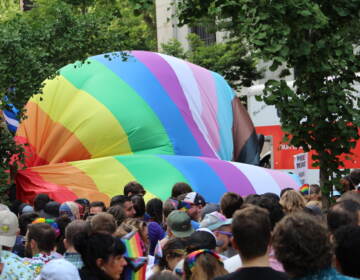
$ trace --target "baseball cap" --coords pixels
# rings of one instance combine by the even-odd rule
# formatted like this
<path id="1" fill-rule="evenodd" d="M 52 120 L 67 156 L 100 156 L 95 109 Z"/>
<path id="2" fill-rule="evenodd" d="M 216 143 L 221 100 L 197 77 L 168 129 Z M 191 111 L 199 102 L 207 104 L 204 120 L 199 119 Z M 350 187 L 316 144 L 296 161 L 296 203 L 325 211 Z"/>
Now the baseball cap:
<path id="1" fill-rule="evenodd" d="M 207 228 L 211 230 L 214 230 L 220 227 L 225 225 L 229 225 L 232 223 L 232 219 L 228 219 L 218 211 L 215 211 L 211 213 L 205 215 L 204 219 L 200 222 L 200 227 L 203 228 Z"/>
<path id="2" fill-rule="evenodd" d="M 79 205 L 77 203 L 70 201 L 68 201 L 61 204 L 59 210 L 60 215 L 66 214 L 71 220 L 73 220 L 77 219 L 80 215 Z"/>
<path id="3" fill-rule="evenodd" d="M 199 193 L 195 192 L 190 192 L 189 194 L 188 192 L 183 200 L 184 201 L 192 204 L 205 206 L 206 203 L 205 200 Z"/>
<path id="4" fill-rule="evenodd" d="M 205 228 L 200 228 L 191 234 L 187 242 L 188 242 L 188 250 L 192 251 L 202 249 L 206 249 L 213 250 L 217 247 L 217 242 L 216 238 L 213 233 L 209 230 Z"/>
<path id="5" fill-rule="evenodd" d="M 9 211 L 3 210 L 5 211 L 0 211 L 0 244 L 1 246 L 12 247 L 15 245 L 16 237 L 19 227 L 18 220 L 16 215 L 10 211 Z"/>
<path id="6" fill-rule="evenodd" d="M 52 260 L 44 265 L 40 273 L 40 275 L 34 280 L 39 280 L 43 279 L 50 280 L 80 280 L 79 272 L 78 271 L 76 267 L 71 263 L 62 258 L 58 258 L 60 259 L 56 259 Z"/>
<path id="7" fill-rule="evenodd" d="M 191 220 L 190 216 L 186 213 L 182 211 L 177 210 L 173 210 L 169 215 L 167 219 L 167 224 L 175 236 L 181 238 L 190 236 L 194 231 L 194 230 L 191 224 Z"/>

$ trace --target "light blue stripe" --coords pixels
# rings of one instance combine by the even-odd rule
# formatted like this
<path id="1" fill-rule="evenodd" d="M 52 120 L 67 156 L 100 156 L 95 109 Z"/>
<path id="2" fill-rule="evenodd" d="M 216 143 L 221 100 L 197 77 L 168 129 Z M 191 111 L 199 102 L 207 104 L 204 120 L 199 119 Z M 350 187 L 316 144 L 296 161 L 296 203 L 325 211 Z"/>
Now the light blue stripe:
<path id="1" fill-rule="evenodd" d="M 232 101 L 234 97 L 233 91 L 225 80 L 218 73 L 212 72 L 216 85 L 216 91 L 218 103 L 218 111 L 217 118 L 219 126 L 220 132 L 220 149 L 218 152 L 221 159 L 228 160 L 233 160 L 233 137 L 232 130 L 233 122 Z"/>

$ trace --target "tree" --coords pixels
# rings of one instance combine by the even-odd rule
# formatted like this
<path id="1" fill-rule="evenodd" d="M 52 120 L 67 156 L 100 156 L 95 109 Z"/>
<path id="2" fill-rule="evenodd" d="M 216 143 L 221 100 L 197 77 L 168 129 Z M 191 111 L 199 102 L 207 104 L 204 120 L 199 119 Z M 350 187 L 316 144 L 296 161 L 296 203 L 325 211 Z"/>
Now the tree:
<path id="1" fill-rule="evenodd" d="M 196 34 L 190 33 L 187 39 L 188 39 L 190 48 L 187 52 L 182 48 L 181 43 L 175 39 L 170 40 L 167 44 L 162 44 L 162 49 L 164 53 L 187 60 L 203 67 L 219 73 L 224 76 L 229 83 L 235 90 L 239 90 L 243 86 L 247 87 L 251 86 L 253 81 L 262 77 L 261 73 L 256 68 L 256 62 L 253 57 L 249 55 L 246 46 L 238 40 L 230 40 L 223 43 L 218 43 L 210 45 L 206 45 Z"/>
<path id="2" fill-rule="evenodd" d="M 156 39 L 141 15 L 134 15 L 134 10 L 129 1 L 81 0 L 74 1 L 66 0 L 37 0 L 31 10 L 24 13 L 13 9 L 0 19 L 0 91 L 1 109 L 6 109 L 7 104 L 11 103 L 17 108 L 21 109 L 32 95 L 42 92 L 44 80 L 53 78 L 60 68 L 75 61 L 84 61 L 89 56 L 108 52 L 137 49 L 152 50 L 156 45 Z M 11 136 L 1 124 L 0 129 L 1 142 L 0 147 L 1 154 L 0 165 L 0 193 L 6 190 L 9 182 L 6 170 L 11 170 L 11 156 L 15 154 L 22 156 L 21 148 L 15 145 Z M 23 110 L 19 114 L 23 117 Z"/>
<path id="3" fill-rule="evenodd" d="M 334 183 L 337 183 L 342 171 L 338 169 L 343 163 L 338 156 L 344 153 L 349 154 L 359 138 L 358 129 L 360 123 L 359 100 L 355 98 L 353 83 L 360 81 L 356 74 L 360 69 L 360 61 L 356 46 L 359 44 L 360 2 L 344 0 L 336 1 L 312 0 L 286 1 L 242 0 L 235 1 L 227 0 L 181 0 L 179 4 L 181 24 L 194 22 L 205 14 L 218 20 L 219 27 L 229 31 L 233 37 L 244 36 L 257 57 L 271 62 L 270 71 L 276 71 L 280 66 L 284 68 L 278 80 L 271 80 L 266 83 L 263 99 L 268 105 L 275 105 L 280 115 L 281 124 L 289 139 L 290 144 L 304 149 L 304 151 L 315 150 L 313 157 L 315 164 L 320 167 L 320 182 L 324 192 L 329 193 Z M 283 78 L 290 73 L 290 69 L 294 69 L 294 89 L 289 88 Z"/>

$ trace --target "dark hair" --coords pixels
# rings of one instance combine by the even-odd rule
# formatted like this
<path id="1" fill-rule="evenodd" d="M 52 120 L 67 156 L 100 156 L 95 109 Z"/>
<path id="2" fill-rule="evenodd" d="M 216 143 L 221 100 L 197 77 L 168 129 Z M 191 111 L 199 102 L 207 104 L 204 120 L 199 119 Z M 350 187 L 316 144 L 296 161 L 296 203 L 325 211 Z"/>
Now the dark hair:
<path id="1" fill-rule="evenodd" d="M 246 196 L 244 200 L 244 204 L 254 204 L 256 200 L 258 200 L 260 197 L 260 195 L 256 194 L 251 194 L 247 196 Z"/>
<path id="2" fill-rule="evenodd" d="M 56 240 L 56 236 L 55 231 L 49 224 L 43 223 L 37 223 L 35 224 L 29 224 L 28 227 L 28 242 L 31 240 L 35 240 L 40 251 L 44 251 L 49 253 L 54 249 Z"/>
<path id="3" fill-rule="evenodd" d="M 337 203 L 330 208 L 327 214 L 327 222 L 330 232 L 334 233 L 340 226 L 349 225 L 357 225 L 358 223 L 358 219 L 360 208 L 360 204 L 352 200 L 344 200 Z"/>
<path id="4" fill-rule="evenodd" d="M 25 236 L 28 228 L 28 225 L 32 223 L 33 221 L 39 217 L 39 216 L 37 213 L 33 212 L 31 213 L 26 213 L 22 214 L 19 218 L 19 223 L 20 235 Z"/>
<path id="5" fill-rule="evenodd" d="M 279 202 L 280 201 L 280 197 L 276 194 L 274 193 L 269 192 L 265 193 L 260 196 L 265 197 L 266 197 L 270 199 L 275 202 Z"/>
<path id="6" fill-rule="evenodd" d="M 89 235 L 84 232 L 80 232 L 74 236 L 74 244 L 75 248 L 80 254 L 85 268 L 89 270 L 91 274 L 98 277 L 97 279 L 107 279 L 104 272 L 97 266 L 96 260 L 100 258 L 107 262 L 111 256 L 116 256 L 123 255 L 126 250 L 124 245 L 120 239 L 115 238 L 109 234 L 99 233 L 94 233 Z"/>
<path id="7" fill-rule="evenodd" d="M 10 211 L 17 215 L 17 216 L 22 214 L 22 211 L 25 206 L 29 204 L 26 203 L 23 203 L 22 201 L 14 199 L 16 200 L 12 201 L 10 207 L 9 206 Z"/>
<path id="8" fill-rule="evenodd" d="M 161 270 L 170 268 L 169 267 L 167 261 L 168 256 L 169 257 L 174 258 L 185 256 L 187 243 L 186 239 L 180 238 L 175 238 L 168 240 L 165 244 L 162 250 L 162 256 L 159 262 L 159 266 Z"/>
<path id="9" fill-rule="evenodd" d="M 135 181 L 134 181 L 127 183 L 124 187 L 124 195 L 127 196 L 128 196 L 130 192 L 133 195 L 144 195 L 146 193 L 143 186 L 139 183 Z"/>
<path id="10" fill-rule="evenodd" d="M 90 221 L 91 228 L 93 232 L 100 232 L 109 234 L 113 234 L 116 230 L 117 227 L 115 219 L 111 214 L 105 212 L 101 212 L 92 217 Z"/>
<path id="11" fill-rule="evenodd" d="M 292 188 L 285 188 L 281 190 L 280 195 L 280 199 L 287 191 L 291 190 L 295 190 Z"/>
<path id="12" fill-rule="evenodd" d="M 271 198 L 267 195 L 262 195 L 259 199 L 254 202 L 254 205 L 256 205 L 265 209 L 268 210 L 271 224 L 271 231 L 275 227 L 276 223 L 280 221 L 284 216 L 284 213 L 281 206 L 278 201 L 274 200 L 276 199 Z"/>
<path id="13" fill-rule="evenodd" d="M 360 204 L 360 192 L 356 191 L 349 191 L 345 192 L 340 198 L 339 201 L 350 200 L 352 200 Z"/>
<path id="14" fill-rule="evenodd" d="M 241 205 L 243 204 L 243 200 L 241 196 L 235 193 L 231 192 L 226 192 L 222 197 L 220 203 L 220 208 L 223 215 L 227 218 L 232 218 L 233 215 L 236 210 L 240 209 Z"/>
<path id="15" fill-rule="evenodd" d="M 165 201 L 163 205 L 163 213 L 165 218 L 167 218 L 169 214 L 173 211 L 177 209 L 179 202 L 177 200 L 173 199 L 170 198 Z"/>
<path id="16" fill-rule="evenodd" d="M 179 195 L 188 193 L 193 191 L 192 187 L 188 184 L 184 182 L 179 182 L 175 184 L 174 184 L 172 188 L 171 197 L 176 199 Z"/>
<path id="17" fill-rule="evenodd" d="M 321 190 L 320 186 L 317 184 L 311 184 L 310 187 L 310 194 L 320 194 Z"/>
<path id="18" fill-rule="evenodd" d="M 87 234 L 89 234 L 91 229 L 90 226 L 89 222 L 88 222 L 81 220 L 75 220 L 71 222 L 70 222 L 65 229 L 65 237 L 67 241 L 68 244 L 72 246 L 74 245 L 74 239 L 75 235 L 81 232 L 83 232 Z"/>
<path id="19" fill-rule="evenodd" d="M 303 212 L 295 212 L 284 217 L 275 227 L 273 237 L 273 245 L 276 257 L 283 265 L 286 272 L 295 278 L 310 275 L 320 270 L 330 267 L 332 255 L 330 242 L 328 237 L 328 233 L 325 225 L 320 222 L 320 220 Z"/>
<path id="20" fill-rule="evenodd" d="M 46 194 L 39 194 L 35 197 L 34 202 L 34 210 L 38 212 L 38 211 L 43 210 L 45 206 L 50 200 L 49 196 Z"/>
<path id="21" fill-rule="evenodd" d="M 119 226 L 127 219 L 126 214 L 123 208 L 119 205 L 116 205 L 109 208 L 108 207 L 107 213 L 112 214 L 116 222 L 116 225 Z"/>
<path id="22" fill-rule="evenodd" d="M 64 245 L 65 234 L 65 230 L 67 226 L 71 221 L 71 219 L 66 215 L 62 215 L 64 216 L 58 217 L 56 220 L 56 224 L 57 222 L 60 233 L 56 238 L 56 251 L 61 254 L 64 254 L 66 250 L 65 246 Z"/>
<path id="23" fill-rule="evenodd" d="M 96 207 L 101 207 L 102 209 L 102 211 L 106 211 L 106 207 L 104 203 L 105 202 L 99 201 L 93 201 L 95 202 L 91 202 L 89 206 L 89 208 Z"/>
<path id="24" fill-rule="evenodd" d="M 124 206 L 122 205 L 126 202 L 131 202 L 131 198 L 127 196 L 123 195 L 117 195 L 113 197 L 112 196 L 110 203 L 110 207 L 113 206 L 117 205 Z"/>
<path id="25" fill-rule="evenodd" d="M 149 200 L 146 205 L 146 213 L 155 221 L 159 224 L 162 225 L 163 221 L 163 204 L 161 200 L 157 198 L 152 198 L 154 199 Z"/>
<path id="26" fill-rule="evenodd" d="M 44 209 L 43 209 L 45 213 L 51 215 L 53 217 L 59 217 L 59 213 L 60 203 L 59 203 L 55 201 L 49 201 L 44 207 Z"/>
<path id="27" fill-rule="evenodd" d="M 232 231 L 235 242 L 239 250 L 241 256 L 245 259 L 251 259 L 257 257 L 262 256 L 266 253 L 268 245 L 270 240 L 271 232 L 271 225 L 268 211 L 262 208 L 252 205 L 248 206 L 235 212 L 233 217 L 232 226 Z"/>
<path id="28" fill-rule="evenodd" d="M 154 274 L 150 276 L 148 280 L 182 280 L 177 275 L 169 271 L 159 271 L 161 272 L 154 273 Z"/>
<path id="29" fill-rule="evenodd" d="M 335 233 L 336 247 L 335 251 L 336 257 L 341 267 L 341 272 L 346 275 L 351 277 L 360 278 L 360 226 L 348 225 L 350 226 L 344 226 L 338 229 Z"/>
<path id="30" fill-rule="evenodd" d="M 79 198 L 74 201 L 75 202 L 85 207 L 89 207 L 90 203 L 88 199 L 84 198 Z"/>
<path id="31" fill-rule="evenodd" d="M 145 203 L 144 198 L 140 195 L 134 195 L 130 197 L 132 202 L 136 213 L 134 217 L 136 218 L 140 218 L 144 216 L 145 214 Z"/>

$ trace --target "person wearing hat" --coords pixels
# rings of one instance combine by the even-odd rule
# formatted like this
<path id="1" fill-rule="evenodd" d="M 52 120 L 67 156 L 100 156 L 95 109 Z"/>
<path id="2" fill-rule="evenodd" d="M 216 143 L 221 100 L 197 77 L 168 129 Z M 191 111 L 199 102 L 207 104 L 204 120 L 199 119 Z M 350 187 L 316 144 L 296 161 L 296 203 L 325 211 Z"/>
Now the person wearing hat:
<path id="1" fill-rule="evenodd" d="M 15 244 L 16 238 L 19 228 L 17 216 L 13 213 L 4 209 L 3 211 L 0 211 L 0 257 L 1 261 L 0 261 L 2 269 L 0 275 L 0 279 L 22 279 L 27 280 L 34 279 L 34 274 L 32 270 L 28 267 L 24 265 L 22 259 L 18 256 L 11 252 L 12 249 Z"/>
<path id="2" fill-rule="evenodd" d="M 51 280 L 80 280 L 80 276 L 77 268 L 71 263 L 64 259 L 54 259 L 44 265 L 40 273 L 35 280 L 44 280 L 42 279 Z"/>
<path id="3" fill-rule="evenodd" d="M 231 247 L 231 236 L 232 238 L 231 227 L 232 219 L 228 219 L 218 211 L 213 212 L 205 215 L 204 219 L 201 221 L 200 226 L 202 228 L 207 228 L 213 232 L 218 242 L 218 247 L 216 248 L 216 252 L 223 255 L 227 257 L 231 257 L 237 254 L 236 250 Z"/>
<path id="4" fill-rule="evenodd" d="M 181 238 L 185 238 L 190 236 L 194 231 L 194 230 L 191 224 L 191 220 L 190 216 L 186 213 L 182 211 L 178 210 L 175 210 L 171 212 L 167 218 L 167 236 L 159 242 L 162 249 L 168 240 L 173 238 L 174 237 Z"/>
<path id="5" fill-rule="evenodd" d="M 185 212 L 190 216 L 192 221 L 191 222 L 192 225 L 195 230 L 199 228 L 199 222 L 201 214 L 201 210 L 206 204 L 205 200 L 199 193 L 195 192 L 191 192 L 186 194 L 180 195 L 179 200 L 178 210 L 184 211 Z"/>

